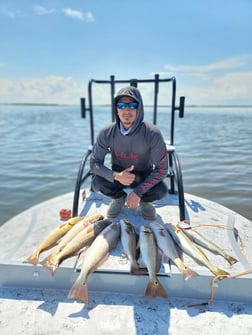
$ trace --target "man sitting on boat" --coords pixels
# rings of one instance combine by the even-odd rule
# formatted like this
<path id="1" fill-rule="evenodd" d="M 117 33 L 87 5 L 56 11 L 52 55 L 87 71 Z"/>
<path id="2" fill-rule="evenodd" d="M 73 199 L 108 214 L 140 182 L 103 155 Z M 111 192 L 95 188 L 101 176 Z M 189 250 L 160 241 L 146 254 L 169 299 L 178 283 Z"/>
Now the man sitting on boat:
<path id="1" fill-rule="evenodd" d="M 91 187 L 93 191 L 99 192 L 112 198 L 112 202 L 107 212 L 107 216 L 113 218 L 119 215 L 125 203 L 128 207 L 136 210 L 140 207 L 142 215 L 145 219 L 155 219 L 156 215 L 156 211 L 151 202 L 161 199 L 166 195 L 168 190 L 166 185 L 163 181 L 167 174 L 168 168 L 168 161 L 166 147 L 163 137 L 159 129 L 153 124 L 144 121 L 144 111 L 142 97 L 140 91 L 135 87 L 130 86 L 120 90 L 114 99 L 116 114 L 116 122 L 104 127 L 100 132 L 94 145 L 90 162 L 91 170 L 94 176 Z M 110 152 L 111 154 L 111 169 L 104 165 L 105 155 Z M 133 190 L 127 195 L 124 189 L 129 187 Z"/>

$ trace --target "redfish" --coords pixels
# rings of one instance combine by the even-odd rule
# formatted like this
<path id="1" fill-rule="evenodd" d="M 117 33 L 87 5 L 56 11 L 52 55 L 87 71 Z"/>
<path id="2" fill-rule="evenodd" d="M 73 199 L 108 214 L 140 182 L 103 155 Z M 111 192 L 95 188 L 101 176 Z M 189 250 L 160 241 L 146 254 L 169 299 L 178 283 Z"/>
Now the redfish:
<path id="1" fill-rule="evenodd" d="M 173 239 L 164 226 L 164 224 L 162 224 L 156 221 L 150 222 L 150 226 L 155 236 L 157 243 L 158 246 L 162 251 L 166 259 L 170 258 L 176 265 L 181 273 L 184 280 L 186 280 L 192 277 L 194 277 L 198 275 L 196 272 L 191 269 L 186 267 L 183 262 L 183 261 L 179 255 Z"/>
<path id="2" fill-rule="evenodd" d="M 50 264 L 52 259 L 65 248 L 65 247 L 76 235 L 87 227 L 95 222 L 104 218 L 104 216 L 100 214 L 89 216 L 88 216 L 82 219 L 81 221 L 77 222 L 73 228 L 68 231 L 61 239 L 51 254 L 48 256 L 42 261 L 39 263 L 46 267 Z"/>
<path id="3" fill-rule="evenodd" d="M 140 227 L 139 243 L 142 259 L 148 270 L 149 277 L 149 281 L 146 288 L 145 292 L 145 296 L 149 296 L 156 297 L 158 296 L 167 298 L 167 294 L 164 288 L 158 279 L 156 273 L 157 273 L 158 263 L 157 258 L 158 260 L 158 252 L 156 243 L 153 232 L 146 224 Z"/>
<path id="4" fill-rule="evenodd" d="M 120 220 L 121 230 L 121 241 L 123 249 L 124 252 L 129 260 L 130 264 L 130 270 L 131 274 L 136 274 L 146 273 L 146 270 L 141 270 L 141 273 L 140 272 L 139 264 L 137 262 L 137 235 L 135 230 L 134 227 L 131 222 L 126 219 L 122 219 Z"/>
<path id="5" fill-rule="evenodd" d="M 107 220 L 100 220 L 88 226 L 77 234 L 61 251 L 54 256 L 50 258 L 50 261 L 43 262 L 43 265 L 49 269 L 52 273 L 54 275 L 56 271 L 59 266 L 64 260 L 76 255 L 81 252 L 84 247 L 89 247 L 94 240 L 102 230 L 112 223 L 111 221 Z"/>
<path id="6" fill-rule="evenodd" d="M 32 254 L 32 255 L 27 258 L 24 262 L 25 263 L 30 263 L 34 265 L 38 264 L 39 257 L 42 252 L 51 248 L 56 245 L 60 238 L 66 234 L 77 222 L 81 221 L 84 217 L 77 216 L 70 219 L 65 223 L 60 225 L 55 229 L 43 240 Z"/>
<path id="7" fill-rule="evenodd" d="M 100 266 L 108 259 L 110 250 L 116 247 L 120 237 L 120 222 L 114 222 L 107 227 L 99 234 L 91 245 L 87 250 L 84 256 L 84 260 L 81 271 L 75 282 L 69 292 L 68 297 L 74 299 L 83 301 L 86 304 L 88 304 L 88 286 L 87 282 L 89 275 L 93 272 Z"/>

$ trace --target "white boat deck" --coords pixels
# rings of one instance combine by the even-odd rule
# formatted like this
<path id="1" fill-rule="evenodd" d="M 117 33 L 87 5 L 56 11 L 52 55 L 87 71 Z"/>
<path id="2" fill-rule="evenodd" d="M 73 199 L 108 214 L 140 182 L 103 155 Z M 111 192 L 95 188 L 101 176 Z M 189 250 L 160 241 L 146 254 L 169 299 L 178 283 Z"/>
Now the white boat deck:
<path id="1" fill-rule="evenodd" d="M 68 291 L 79 273 L 73 272 L 74 258 L 65 261 L 53 277 L 46 268 L 23 263 L 41 241 L 59 224 L 59 208 L 71 208 L 73 194 L 67 194 L 36 206 L 14 218 L 0 228 L 1 249 L 0 256 L 0 334 L 59 334 L 96 334 L 100 333 L 109 334 L 179 334 L 225 334 L 230 330 L 238 334 L 248 334 L 252 332 L 252 273 L 234 278 L 229 278 L 216 282 L 213 304 L 188 307 L 192 304 L 202 304 L 209 300 L 211 292 L 211 280 L 213 276 L 209 270 L 197 264 L 189 257 L 184 258 L 186 264 L 201 275 L 184 282 L 175 265 L 163 264 L 159 277 L 168 294 L 168 299 L 144 297 L 148 276 L 133 276 L 129 274 L 129 264 L 121 264 L 120 259 L 122 249 L 120 243 L 100 270 L 89 277 L 89 295 L 90 303 L 86 306 L 82 303 L 67 299 Z M 250 221 L 214 202 L 186 194 L 186 211 L 189 222 L 194 225 L 200 224 L 199 231 L 240 261 L 231 267 L 222 257 L 206 252 L 212 262 L 227 271 L 233 276 L 252 269 L 252 226 Z M 156 204 L 158 219 L 166 223 L 178 224 L 177 196 L 169 196 Z M 87 197 L 80 214 L 105 214 L 110 200 L 95 193 L 90 193 Z M 126 217 L 137 226 L 149 222 L 141 217 L 140 213 L 124 208 L 116 220 Z M 233 227 L 239 233 L 240 241 L 234 233 Z M 46 252 L 40 258 L 46 257 Z"/>

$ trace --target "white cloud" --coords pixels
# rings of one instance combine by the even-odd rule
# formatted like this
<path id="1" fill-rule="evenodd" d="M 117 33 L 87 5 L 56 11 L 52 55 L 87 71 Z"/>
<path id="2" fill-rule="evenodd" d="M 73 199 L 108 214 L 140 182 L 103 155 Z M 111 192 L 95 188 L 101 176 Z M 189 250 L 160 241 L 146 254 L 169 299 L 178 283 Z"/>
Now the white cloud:
<path id="1" fill-rule="evenodd" d="M 178 72 L 191 73 L 189 74 L 196 73 L 203 73 L 221 70 L 224 70 L 237 68 L 243 66 L 245 63 L 245 57 L 234 57 L 232 58 L 225 59 L 217 62 L 204 65 L 184 65 L 174 66 L 169 64 L 164 66 L 164 68 L 170 72 Z"/>
<path id="2" fill-rule="evenodd" d="M 182 72 L 172 73 L 177 79 L 177 104 L 179 95 L 186 96 L 186 104 L 252 104 L 252 73 L 249 69 L 250 61 L 246 63 L 248 69 L 242 68 L 243 64 L 244 58 L 232 58 L 207 65 L 202 69 L 200 65 L 193 68 L 197 69 L 201 68 L 202 72 L 189 72 L 185 74 Z M 87 89 L 87 85 L 84 82 L 81 88 L 72 77 L 53 76 L 47 76 L 39 78 L 27 78 L 15 80 L 0 78 L 0 103 L 17 102 L 51 103 L 78 104 L 81 96 L 88 96 L 83 91 Z M 110 94 L 106 88 L 95 84 L 94 91 L 94 99 L 95 103 L 110 103 L 109 98 Z M 169 84 L 165 85 L 160 85 L 159 96 L 159 104 L 165 104 L 170 103 L 170 97 Z M 153 100 L 153 94 L 148 86 L 141 85 L 141 91 L 144 97 L 145 104 L 152 104 Z M 171 73 L 164 73 L 159 73 L 161 78 L 171 77 Z M 0 68 L 5 66 L 5 63 L 0 63 Z M 190 68 L 184 65 L 177 68 Z M 215 69 L 221 69 L 216 72 Z M 241 67 L 238 72 L 239 65 Z M 233 65 L 232 71 L 231 64 Z"/>
<path id="3" fill-rule="evenodd" d="M 92 13 L 93 12 L 82 13 L 84 12 L 76 10 L 69 8 L 65 8 L 64 10 L 63 8 L 63 13 L 66 15 L 71 17 L 75 19 L 81 20 L 87 22 L 94 22 L 94 17 Z"/>
<path id="4" fill-rule="evenodd" d="M 84 90 L 78 86 L 71 77 L 49 76 L 39 78 L 28 78 L 20 80 L 13 80 L 2 78 L 0 78 L 0 103 L 26 102 L 31 103 L 47 103 L 78 104 L 80 97 Z"/>
<path id="5" fill-rule="evenodd" d="M 252 71 L 250 72 L 244 72 L 228 73 L 221 77 L 217 78 L 213 80 L 214 88 L 219 99 L 249 99 L 249 97 L 252 101 L 252 85 L 251 87 L 252 79 Z"/>
<path id="6" fill-rule="evenodd" d="M 252 63 L 250 54 L 245 56 L 235 57 L 220 60 L 216 62 L 203 65 L 165 65 L 164 68 L 169 71 L 159 72 L 160 76 L 167 77 L 175 76 L 176 77 L 179 89 L 178 96 L 181 94 L 186 96 L 186 103 L 191 104 L 252 104 L 252 90 L 251 86 L 252 78 L 252 72 L 250 71 Z"/>
<path id="7" fill-rule="evenodd" d="M 35 5 L 34 7 L 33 5 L 33 9 L 36 14 L 40 15 L 44 15 L 51 14 L 57 11 L 54 9 L 49 9 L 39 5 Z"/>
<path id="8" fill-rule="evenodd" d="M 193 79 L 188 85 L 183 85 L 183 81 L 180 81 L 180 91 L 181 95 L 186 95 L 186 104 L 248 104 L 252 105 L 252 90 L 251 86 L 252 78 L 252 72 L 230 72 L 218 77 L 214 77 L 206 83 L 203 84 L 201 80 L 196 82 Z"/>

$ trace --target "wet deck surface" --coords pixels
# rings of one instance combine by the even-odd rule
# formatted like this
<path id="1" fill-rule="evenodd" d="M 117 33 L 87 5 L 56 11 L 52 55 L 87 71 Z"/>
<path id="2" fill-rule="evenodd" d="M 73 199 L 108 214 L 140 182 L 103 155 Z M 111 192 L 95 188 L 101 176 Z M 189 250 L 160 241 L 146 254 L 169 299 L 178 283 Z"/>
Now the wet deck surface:
<path id="1" fill-rule="evenodd" d="M 111 335 L 120 333 L 129 334 L 201 334 L 204 329 L 204 334 L 224 334 L 231 330 L 238 334 L 247 334 L 252 332 L 252 310 L 251 303 L 224 301 L 217 299 L 211 304 L 206 306 L 188 307 L 191 303 L 207 301 L 196 297 L 178 298 L 168 291 L 169 299 L 153 298 L 146 298 L 140 291 L 134 294 L 115 292 L 90 291 L 90 305 L 74 301 L 67 298 L 68 289 L 62 288 L 45 288 L 3 287 L 9 285 L 3 285 L 0 289 L 0 326 L 1 334 L 54 334 L 58 332 L 63 335 L 72 333 L 81 334 L 85 332 L 95 334 L 102 333 Z M 252 252 L 252 226 L 251 222 L 215 203 L 190 195 L 186 195 L 186 210 L 188 222 L 196 227 L 200 223 L 199 231 L 223 247 L 227 251 L 240 261 L 231 267 L 222 257 L 207 253 L 212 262 L 232 274 L 236 274 L 251 268 Z M 54 199 L 21 214 L 0 228 L 0 263 L 5 264 L 11 264 L 20 268 L 20 276 L 24 270 L 23 262 L 34 250 L 44 237 L 60 224 L 58 217 L 60 208 L 72 208 L 72 193 Z M 169 196 L 156 204 L 158 219 L 166 223 L 178 224 L 178 209 L 176 196 Z M 94 193 L 89 195 L 81 214 L 105 214 L 110 200 Z M 103 265 L 102 270 L 128 272 L 129 264 L 121 264 L 120 260 L 122 248 L 119 242 L 108 261 Z M 130 210 L 125 207 L 119 217 L 114 220 L 126 217 L 138 228 L 143 224 L 150 222 L 141 217 L 140 213 Z M 205 276 L 211 275 L 209 270 L 197 264 L 189 257 L 185 257 L 185 264 Z M 70 259 L 61 265 L 71 272 L 75 259 Z M 241 240 L 237 241 L 233 232 L 233 226 L 238 230 Z M 164 264 L 161 270 L 162 274 L 171 270 Z M 176 267 L 172 266 L 173 275 L 179 275 Z M 146 278 L 143 278 L 143 293 Z"/>

